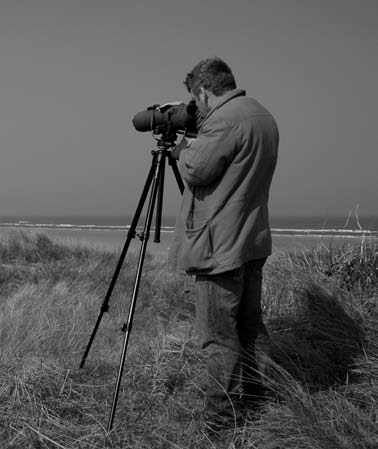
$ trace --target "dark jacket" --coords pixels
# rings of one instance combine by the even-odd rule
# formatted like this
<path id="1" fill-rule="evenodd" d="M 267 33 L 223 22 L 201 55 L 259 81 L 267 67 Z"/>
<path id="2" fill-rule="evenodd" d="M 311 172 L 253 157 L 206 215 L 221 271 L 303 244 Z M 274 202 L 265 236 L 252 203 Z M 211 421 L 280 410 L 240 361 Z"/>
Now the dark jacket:
<path id="1" fill-rule="evenodd" d="M 254 99 L 245 96 L 245 91 L 237 89 L 228 93 L 206 116 L 199 131 L 197 138 L 181 151 L 179 161 L 179 170 L 187 186 L 184 192 L 169 258 L 172 266 L 182 268 L 189 273 L 204 273 L 213 274 L 231 270 L 250 260 L 264 258 L 271 254 L 271 237 L 269 225 L 268 208 L 269 189 L 277 160 L 279 134 L 276 122 L 270 113 Z"/>

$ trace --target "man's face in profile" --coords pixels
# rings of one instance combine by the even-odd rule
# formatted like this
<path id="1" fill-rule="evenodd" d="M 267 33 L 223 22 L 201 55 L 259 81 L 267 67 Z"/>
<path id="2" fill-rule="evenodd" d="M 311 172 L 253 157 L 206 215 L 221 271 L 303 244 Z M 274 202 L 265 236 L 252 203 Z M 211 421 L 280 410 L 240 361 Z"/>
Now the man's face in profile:
<path id="1" fill-rule="evenodd" d="M 197 92 L 197 94 L 192 91 L 191 92 L 192 99 L 196 102 L 196 105 L 202 117 L 205 117 L 211 109 L 208 104 L 208 96 L 206 90 L 202 87 L 200 87 Z"/>

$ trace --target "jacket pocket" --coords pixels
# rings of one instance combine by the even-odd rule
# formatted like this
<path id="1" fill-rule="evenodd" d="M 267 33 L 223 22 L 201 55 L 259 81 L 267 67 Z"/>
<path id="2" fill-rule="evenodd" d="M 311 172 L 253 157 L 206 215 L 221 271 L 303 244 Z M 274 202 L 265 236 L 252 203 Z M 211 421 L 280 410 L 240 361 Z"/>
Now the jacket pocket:
<path id="1" fill-rule="evenodd" d="M 214 267 L 213 250 L 209 224 L 209 220 L 185 220 L 185 232 L 182 249 L 182 260 L 184 269 L 188 272 L 205 271 L 209 271 Z"/>

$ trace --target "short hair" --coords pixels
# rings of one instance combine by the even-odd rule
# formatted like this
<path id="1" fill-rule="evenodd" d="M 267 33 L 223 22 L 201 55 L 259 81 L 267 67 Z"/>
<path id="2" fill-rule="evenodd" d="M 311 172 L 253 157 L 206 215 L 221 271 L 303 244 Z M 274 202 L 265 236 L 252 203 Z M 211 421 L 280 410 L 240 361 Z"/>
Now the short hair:
<path id="1" fill-rule="evenodd" d="M 230 67 L 221 59 L 217 57 L 214 57 L 202 60 L 193 68 L 191 72 L 186 75 L 186 79 L 184 80 L 184 84 L 189 92 L 191 92 L 197 96 L 200 86 L 218 96 L 222 95 L 227 91 L 235 89 L 236 85 L 235 79 Z"/>

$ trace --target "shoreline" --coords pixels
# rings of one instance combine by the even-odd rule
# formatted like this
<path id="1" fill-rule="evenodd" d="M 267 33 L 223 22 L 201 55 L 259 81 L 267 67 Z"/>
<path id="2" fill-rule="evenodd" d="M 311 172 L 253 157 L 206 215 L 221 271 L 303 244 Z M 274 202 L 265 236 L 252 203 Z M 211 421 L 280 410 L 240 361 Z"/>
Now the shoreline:
<path id="1" fill-rule="evenodd" d="M 106 231 L 111 232 L 118 231 L 127 233 L 131 225 L 118 225 L 72 224 L 64 223 L 60 224 L 46 223 L 32 223 L 21 221 L 16 223 L 0 222 L 0 233 L 2 228 L 9 229 L 34 230 L 51 230 L 74 231 Z M 282 228 L 271 227 L 271 235 L 305 236 L 328 237 L 336 236 L 349 237 L 361 237 L 366 236 L 378 238 L 378 231 L 369 229 L 358 228 L 358 229 L 337 228 L 333 227 L 325 228 L 304 228 L 300 227 L 294 228 Z M 170 233 L 174 233 L 174 226 L 161 226 L 161 232 Z M 136 227 L 136 231 L 142 231 L 143 227 L 142 225 Z M 152 225 L 151 234 L 155 231 Z"/>
<path id="2" fill-rule="evenodd" d="M 127 238 L 127 229 L 90 229 L 56 228 L 13 226 L 0 226 L 0 238 L 6 238 L 10 235 L 22 232 L 29 234 L 36 234 L 40 233 L 45 234 L 53 240 L 63 244 L 72 245 L 81 245 L 93 247 L 100 250 L 115 251 L 121 251 Z M 308 250 L 320 244 L 333 248 L 343 246 L 360 245 L 362 241 L 376 243 L 378 239 L 370 233 L 357 234 L 315 234 L 308 232 L 295 233 L 283 232 L 277 235 L 272 229 L 272 253 L 294 250 Z M 147 250 L 151 255 L 160 256 L 167 256 L 174 232 L 161 229 L 160 242 L 154 242 L 154 233 L 151 229 L 149 240 L 147 243 Z M 129 250 L 133 252 L 138 252 L 142 241 L 137 237 L 131 240 Z"/>

